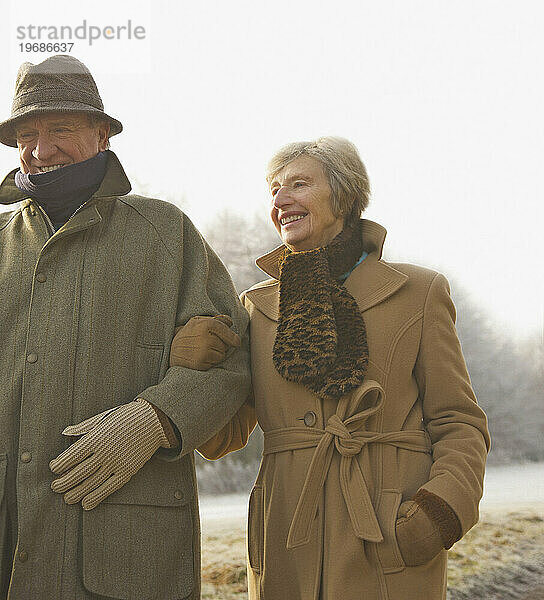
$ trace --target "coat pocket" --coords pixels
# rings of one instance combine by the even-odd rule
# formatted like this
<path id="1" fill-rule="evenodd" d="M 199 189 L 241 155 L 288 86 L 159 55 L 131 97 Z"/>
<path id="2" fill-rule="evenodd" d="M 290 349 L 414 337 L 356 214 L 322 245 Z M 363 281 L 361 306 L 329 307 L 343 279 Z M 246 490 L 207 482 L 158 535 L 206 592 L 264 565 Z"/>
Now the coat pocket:
<path id="1" fill-rule="evenodd" d="M 255 486 L 252 491 L 249 499 L 248 522 L 248 558 L 250 566 L 253 570 L 260 573 L 262 570 L 263 548 L 264 540 L 264 518 L 263 495 L 263 487 Z"/>
<path id="2" fill-rule="evenodd" d="M 164 351 L 164 345 L 160 344 L 151 344 L 142 342 L 138 342 L 135 351 L 135 373 L 134 382 L 136 394 L 140 393 L 148 387 L 157 384 L 160 380 L 162 362 Z"/>
<path id="3" fill-rule="evenodd" d="M 405 564 L 402 558 L 397 542 L 395 529 L 398 511 L 402 498 L 402 494 L 396 490 L 383 490 L 381 494 L 377 512 L 376 512 L 384 540 L 376 544 L 379 559 L 384 573 L 393 573 L 401 571 L 405 568 Z"/>
<path id="4" fill-rule="evenodd" d="M 82 554 L 83 580 L 85 588 L 94 594 L 126 600 L 179 600 L 192 594 L 195 584 L 194 573 L 193 522 L 191 495 L 188 490 L 176 489 L 172 482 L 178 479 L 172 472 L 167 480 L 159 470 L 166 468 L 165 464 L 152 459 L 124 486 L 91 511 L 82 511 Z"/>

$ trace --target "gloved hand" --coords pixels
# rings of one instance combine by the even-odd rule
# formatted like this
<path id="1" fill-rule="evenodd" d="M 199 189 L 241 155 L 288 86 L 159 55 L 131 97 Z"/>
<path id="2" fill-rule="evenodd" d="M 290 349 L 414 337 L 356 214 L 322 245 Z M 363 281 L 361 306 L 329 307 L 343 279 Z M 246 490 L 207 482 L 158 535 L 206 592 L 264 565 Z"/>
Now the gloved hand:
<path id="1" fill-rule="evenodd" d="M 179 328 L 172 342 L 170 357 L 170 366 L 180 366 L 203 371 L 223 361 L 230 347 L 239 347 L 241 343 L 240 338 L 235 332 L 230 329 L 232 321 L 228 315 L 219 315 L 215 317 L 203 316 L 196 316 L 190 319 L 185 326 Z"/>
<path id="2" fill-rule="evenodd" d="M 94 416 L 76 425 L 69 426 L 62 431 L 64 435 L 83 436 L 49 463 L 51 470 L 62 477 L 53 481 L 50 487 L 56 492 L 65 493 L 64 498 L 67 504 L 75 504 L 81 500 L 84 510 L 92 510 L 104 499 L 128 482 L 133 475 L 147 462 L 159 447 L 171 447 L 158 418 L 150 403 L 141 398 L 131 402 L 108 410 Z"/>
<path id="3" fill-rule="evenodd" d="M 403 559 L 406 566 L 415 566 L 423 564 L 435 557 L 444 547 L 439 530 L 417 502 L 411 500 L 402 503 L 399 508 L 396 524 L 396 532 L 397 542 Z"/>

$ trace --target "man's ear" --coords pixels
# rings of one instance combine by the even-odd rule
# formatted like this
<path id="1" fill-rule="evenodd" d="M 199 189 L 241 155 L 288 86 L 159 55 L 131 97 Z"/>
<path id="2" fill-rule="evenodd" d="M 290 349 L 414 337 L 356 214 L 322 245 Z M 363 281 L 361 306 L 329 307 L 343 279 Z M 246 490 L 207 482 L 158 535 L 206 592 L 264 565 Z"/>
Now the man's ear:
<path id="1" fill-rule="evenodd" d="M 98 124 L 98 143 L 99 151 L 104 151 L 109 148 L 110 126 L 108 122 L 104 121 Z"/>

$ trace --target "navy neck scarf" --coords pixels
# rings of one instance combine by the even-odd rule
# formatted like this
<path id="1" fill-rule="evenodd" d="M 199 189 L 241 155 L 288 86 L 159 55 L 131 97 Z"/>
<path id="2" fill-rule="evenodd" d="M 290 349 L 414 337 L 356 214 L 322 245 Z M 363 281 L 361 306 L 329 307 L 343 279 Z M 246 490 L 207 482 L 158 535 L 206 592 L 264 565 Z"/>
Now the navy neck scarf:
<path id="1" fill-rule="evenodd" d="M 99 187 L 105 175 L 107 160 L 106 152 L 99 152 L 96 156 L 81 162 L 66 166 L 49 172 L 33 174 L 26 174 L 19 171 L 15 174 L 15 183 L 18 188 L 40 204 L 51 220 L 55 230 L 59 229 L 81 205 L 87 201 Z"/>

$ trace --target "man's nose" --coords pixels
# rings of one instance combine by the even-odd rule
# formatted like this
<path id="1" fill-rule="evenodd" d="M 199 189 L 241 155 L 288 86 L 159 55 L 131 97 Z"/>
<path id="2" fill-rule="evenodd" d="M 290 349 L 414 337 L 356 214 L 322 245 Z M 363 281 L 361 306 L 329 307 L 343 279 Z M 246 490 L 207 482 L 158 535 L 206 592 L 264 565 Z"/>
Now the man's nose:
<path id="1" fill-rule="evenodd" d="M 40 161 L 45 161 L 49 158 L 54 155 L 57 149 L 55 145 L 50 141 L 46 135 L 40 135 L 32 152 L 33 157 Z"/>

